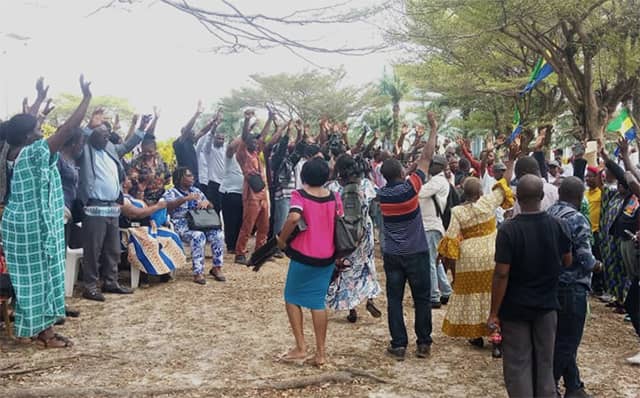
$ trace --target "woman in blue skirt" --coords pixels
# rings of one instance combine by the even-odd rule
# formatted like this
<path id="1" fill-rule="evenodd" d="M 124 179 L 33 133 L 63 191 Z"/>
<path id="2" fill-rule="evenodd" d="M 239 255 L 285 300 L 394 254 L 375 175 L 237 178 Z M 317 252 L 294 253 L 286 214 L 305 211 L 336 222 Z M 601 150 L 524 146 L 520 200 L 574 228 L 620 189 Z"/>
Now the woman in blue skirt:
<path id="1" fill-rule="evenodd" d="M 342 205 L 339 197 L 323 187 L 329 176 L 329 166 L 323 159 L 315 158 L 305 163 L 300 176 L 304 184 L 303 189 L 292 192 L 289 215 L 278 238 L 278 245 L 291 259 L 284 292 L 287 313 L 297 345 L 280 359 L 287 361 L 297 361 L 306 359 L 306 345 L 304 340 L 302 306 L 311 310 L 316 342 L 316 350 L 313 362 L 319 367 L 326 362 L 326 351 L 325 344 L 328 319 L 325 303 L 325 299 L 334 269 L 334 231 L 335 217 L 342 214 Z M 296 234 L 294 238 L 288 241 L 301 219 L 306 223 L 306 229 Z"/>

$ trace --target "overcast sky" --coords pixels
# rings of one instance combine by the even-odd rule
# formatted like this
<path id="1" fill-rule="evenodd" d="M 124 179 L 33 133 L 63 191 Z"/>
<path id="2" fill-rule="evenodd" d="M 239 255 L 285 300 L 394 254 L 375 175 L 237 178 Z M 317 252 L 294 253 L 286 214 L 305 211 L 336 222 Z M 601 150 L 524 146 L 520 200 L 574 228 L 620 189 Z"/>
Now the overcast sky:
<path id="1" fill-rule="evenodd" d="M 55 96 L 61 92 L 79 93 L 77 78 L 81 72 L 90 80 L 95 95 L 112 95 L 124 97 L 140 112 L 150 112 L 154 104 L 163 110 L 157 133 L 162 138 L 173 136 L 191 115 L 199 98 L 211 105 L 235 88 L 249 83 L 249 75 L 256 73 L 270 74 L 308 70 L 314 67 L 281 47 L 258 55 L 249 53 L 227 55 L 210 52 L 211 48 L 219 44 L 194 18 L 157 1 L 144 0 L 124 10 L 120 8 L 103 10 L 91 16 L 86 16 L 109 0 L 0 0 L 0 118 L 5 118 L 20 110 L 21 99 L 26 95 L 34 97 L 34 81 L 40 75 L 51 85 L 50 95 Z M 391 63 L 393 54 L 381 53 L 358 57 L 332 55 L 304 54 L 324 67 L 345 66 L 350 84 L 360 84 L 378 79 Z M 299 37 L 327 47 L 344 45 L 359 46 L 378 43 L 382 40 L 379 32 L 373 25 L 360 24 L 340 29 L 334 27 L 308 28 L 292 28 Z M 301 1 L 289 0 L 240 0 L 232 3 L 245 11 L 278 16 L 287 14 L 302 7 L 318 7 L 336 3 L 336 0 Z M 216 0 L 202 1 L 190 3 L 222 8 Z M 371 1 L 352 1 L 349 6 L 376 3 Z M 23 36 L 24 41 L 11 35 Z"/>

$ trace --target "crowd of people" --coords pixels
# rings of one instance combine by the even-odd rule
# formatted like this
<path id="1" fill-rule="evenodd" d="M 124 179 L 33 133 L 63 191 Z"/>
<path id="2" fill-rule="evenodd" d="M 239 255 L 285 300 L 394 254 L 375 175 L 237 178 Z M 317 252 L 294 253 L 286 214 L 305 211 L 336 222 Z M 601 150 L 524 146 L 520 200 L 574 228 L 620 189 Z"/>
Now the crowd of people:
<path id="1" fill-rule="evenodd" d="M 159 155 L 154 134 L 160 115 L 135 116 L 126 136 L 119 135 L 119 120 L 108 120 L 102 108 L 94 111 L 83 126 L 92 96 L 89 83 L 80 77 L 82 100 L 71 116 L 50 136 L 44 139 L 39 127 L 52 109 L 43 81 L 38 79 L 36 102 L 0 125 L 0 196 L 3 200 L 2 246 L 14 294 L 15 335 L 49 347 L 69 347 L 73 341 L 55 332 L 54 325 L 75 312 L 65 307 L 64 287 L 65 252 L 78 228 L 84 257 L 82 266 L 83 298 L 103 302 L 106 294 L 132 294 L 132 290 L 119 284 L 118 269 L 125 261 L 142 270 L 144 284 L 152 275 L 168 281 L 175 269 L 186 263 L 185 247 L 189 246 L 194 283 L 206 285 L 207 244 L 211 250 L 209 274 L 215 281 L 224 282 L 224 252 L 234 255 L 235 264 L 252 265 L 248 242 L 255 234 L 255 251 L 276 240 L 275 257 L 290 257 L 283 298 L 296 346 L 280 357 L 282 361 L 307 361 L 302 308 L 311 309 L 317 351 L 310 361 L 319 366 L 326 363 L 327 310 L 348 311 L 347 321 L 357 323 L 361 304 L 372 317 L 383 316 L 375 301 L 383 291 L 375 268 L 378 242 L 385 276 L 388 326 L 391 338 L 387 355 L 403 361 L 409 344 L 403 313 L 405 286 L 409 284 L 415 312 L 416 357 L 428 358 L 432 344 L 432 309 L 447 307 L 442 330 L 448 336 L 465 338 L 477 348 L 490 341 L 494 358 L 502 358 L 506 388 L 510 396 L 556 396 L 562 378 L 566 397 L 588 397 L 577 366 L 577 353 L 587 316 L 590 294 L 627 317 L 640 337 L 639 226 L 640 170 L 631 162 L 629 142 L 617 141 L 619 157 L 610 157 L 603 142 L 599 142 L 597 155 L 587 159 L 582 143 L 575 145 L 569 163 L 556 151 L 547 159 L 544 144 L 548 127 L 540 128 L 533 148 L 498 139 L 475 158 L 464 139 L 453 142 L 439 136 L 435 114 L 428 113 L 429 134 L 423 125 L 403 125 L 396 143 L 386 141 L 364 129 L 356 143 L 348 142 L 348 124 L 322 119 L 315 134 L 301 121 L 280 121 L 271 108 L 260 132 L 254 110 L 245 110 L 240 136 L 223 129 L 221 109 L 197 132 L 194 127 L 204 112 L 201 103 L 173 144 L 177 165 L 167 165 Z M 347 251 L 336 235 L 345 227 L 357 238 Z M 640 354 L 627 360 L 640 365 Z"/>

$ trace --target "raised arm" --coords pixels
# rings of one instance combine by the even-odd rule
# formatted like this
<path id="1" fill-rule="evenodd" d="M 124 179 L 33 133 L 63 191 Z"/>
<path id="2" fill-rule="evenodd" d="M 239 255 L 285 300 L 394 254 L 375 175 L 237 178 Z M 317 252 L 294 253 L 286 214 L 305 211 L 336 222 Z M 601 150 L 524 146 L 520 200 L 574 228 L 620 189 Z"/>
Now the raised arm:
<path id="1" fill-rule="evenodd" d="M 623 160 L 624 166 L 626 171 L 630 172 L 634 176 L 636 180 L 640 180 L 640 173 L 636 167 L 632 163 L 629 156 L 629 145 L 626 139 L 622 138 L 618 140 L 618 145 L 620 149 L 620 153 Z"/>
<path id="2" fill-rule="evenodd" d="M 394 154 L 398 155 L 402 153 L 403 149 L 403 144 L 407 134 L 408 134 L 409 129 L 407 124 L 403 123 L 400 134 L 397 141 L 396 141 L 394 149 Z"/>
<path id="3" fill-rule="evenodd" d="M 268 108 L 268 117 L 262 130 L 260 134 L 260 139 L 264 142 L 266 142 L 266 138 L 268 134 L 269 129 L 271 128 L 271 124 L 274 122 L 275 118 L 275 114 L 272 109 Z"/>
<path id="4" fill-rule="evenodd" d="M 129 140 L 133 135 L 135 133 L 137 124 L 138 124 L 139 116 L 138 114 L 134 114 L 132 118 L 131 123 L 129 129 L 125 138 L 125 141 Z"/>
<path id="5" fill-rule="evenodd" d="M 463 139 L 459 139 L 457 142 L 458 144 L 461 148 L 462 153 L 469 161 L 472 167 L 479 172 L 481 167 L 481 165 L 479 161 L 474 158 Z"/>
<path id="6" fill-rule="evenodd" d="M 237 137 L 227 146 L 226 153 L 226 157 L 230 159 L 234 156 L 236 152 L 242 141 L 242 137 Z"/>
<path id="7" fill-rule="evenodd" d="M 155 105 L 153 108 L 153 119 L 148 128 L 146 129 L 146 133 L 153 135 L 155 135 L 155 131 L 158 120 L 160 116 L 158 109 Z"/>
<path id="8" fill-rule="evenodd" d="M 122 157 L 126 154 L 130 152 L 141 142 L 144 137 L 146 128 L 148 127 L 151 117 L 151 115 L 143 115 L 140 124 L 139 129 L 134 132 L 130 137 L 121 144 L 115 145 L 116 151 L 119 157 Z"/>
<path id="9" fill-rule="evenodd" d="M 78 128 L 82 122 L 85 116 L 92 97 L 92 94 L 90 90 L 90 82 L 85 82 L 83 74 L 80 77 L 80 85 L 83 97 L 79 105 L 73 113 L 63 124 L 59 126 L 55 133 L 47 139 L 50 151 L 53 154 L 59 151 L 67 140 L 72 137 L 76 128 Z"/>
<path id="10" fill-rule="evenodd" d="M 197 105 L 197 109 L 193 116 L 192 116 L 182 130 L 182 134 L 183 136 L 189 133 L 193 128 L 199 116 L 202 114 L 203 110 L 202 102 L 203 101 L 199 100 Z"/>
<path id="11" fill-rule="evenodd" d="M 252 119 L 255 115 L 255 111 L 251 109 L 249 109 L 244 111 L 244 121 L 241 139 L 246 143 L 249 139 L 249 136 L 252 129 L 255 123 L 251 123 Z"/>
<path id="12" fill-rule="evenodd" d="M 33 104 L 29 107 L 28 112 L 30 114 L 37 117 L 39 113 L 39 109 L 46 98 L 50 86 L 44 86 L 44 78 L 40 77 L 36 82 L 36 88 L 37 94 L 36 99 Z"/>
<path id="13" fill-rule="evenodd" d="M 430 127 L 430 131 L 428 139 L 425 146 L 423 147 L 422 152 L 420 156 L 417 161 L 417 168 L 424 172 L 428 176 L 428 170 L 435 150 L 437 137 L 437 129 L 438 127 L 435 115 L 433 112 L 428 112 L 427 116 Z"/>

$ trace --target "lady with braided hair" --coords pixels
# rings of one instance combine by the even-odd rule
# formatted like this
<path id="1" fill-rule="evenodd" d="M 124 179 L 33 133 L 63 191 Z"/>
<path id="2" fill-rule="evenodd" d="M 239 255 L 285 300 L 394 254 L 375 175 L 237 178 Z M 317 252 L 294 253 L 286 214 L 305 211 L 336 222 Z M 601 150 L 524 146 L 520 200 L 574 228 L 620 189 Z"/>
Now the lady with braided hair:
<path id="1" fill-rule="evenodd" d="M 348 321 L 354 323 L 357 319 L 356 307 L 363 301 L 367 300 L 366 309 L 376 318 L 381 316 L 381 312 L 376 308 L 373 299 L 379 295 L 381 290 L 377 277 L 374 260 L 374 232 L 373 223 L 369 215 L 369 207 L 376 194 L 373 184 L 369 179 L 363 177 L 365 172 L 364 161 L 346 154 L 337 157 L 334 169 L 335 180 L 328 185 L 328 189 L 334 192 L 342 194 L 346 186 L 350 184 L 357 184 L 363 219 L 364 229 L 364 236 L 355 251 L 345 258 L 337 262 L 343 264 L 338 269 L 337 277 L 330 284 L 327 296 L 327 307 L 336 310 L 349 310 Z"/>

